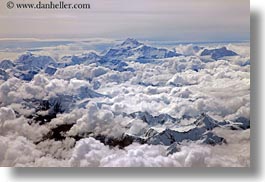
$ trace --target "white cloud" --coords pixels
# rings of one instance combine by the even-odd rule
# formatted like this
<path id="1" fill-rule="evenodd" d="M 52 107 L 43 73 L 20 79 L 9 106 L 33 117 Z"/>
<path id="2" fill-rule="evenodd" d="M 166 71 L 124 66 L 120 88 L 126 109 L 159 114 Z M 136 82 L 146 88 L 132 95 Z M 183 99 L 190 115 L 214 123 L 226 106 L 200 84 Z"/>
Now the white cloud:
<path id="1" fill-rule="evenodd" d="M 249 54 L 245 45 L 239 45 L 229 44 L 229 48 L 239 53 L 237 57 L 205 63 L 194 52 L 191 45 L 178 48 L 187 55 L 185 56 L 156 60 L 155 64 L 143 64 L 131 61 L 128 65 L 136 70 L 133 72 L 118 72 L 95 64 L 83 65 L 75 65 L 58 69 L 54 76 L 49 76 L 41 71 L 30 81 L 23 81 L 12 76 L 8 80 L 0 82 L 0 131 L 1 135 L 0 146 L 0 166 L 145 166 L 183 166 L 187 167 L 194 166 L 249 166 L 249 130 L 232 132 L 220 129 L 217 133 L 228 140 L 228 145 L 210 146 L 193 143 L 182 143 L 180 152 L 168 156 L 165 146 L 142 145 L 134 143 L 124 149 L 110 148 L 92 138 L 86 138 L 76 142 L 71 136 L 86 134 L 92 131 L 96 135 L 104 135 L 114 137 L 121 137 L 124 132 L 134 135 L 141 135 L 148 126 L 141 120 L 131 118 L 122 114 L 128 114 L 139 111 L 146 111 L 154 116 L 161 114 L 167 114 L 178 119 L 184 115 L 195 117 L 204 112 L 221 120 L 225 119 L 232 120 L 241 116 L 249 118 L 250 106 L 250 66 L 240 64 L 249 59 Z M 36 108 L 25 106 L 26 99 L 34 99 L 46 100 L 59 95 L 69 95 L 75 97 L 79 96 L 80 88 L 86 87 L 93 90 L 97 84 L 95 91 L 103 95 L 99 97 L 79 98 L 74 106 L 65 113 L 59 113 L 47 124 L 41 125 L 34 123 L 29 125 L 30 119 L 25 117 L 35 113 Z M 72 128 L 67 132 L 64 140 L 56 141 L 51 138 L 42 141 L 43 137 L 47 137 L 51 130 L 65 124 L 73 124 Z M 160 128 L 177 127 L 177 123 L 166 123 Z M 49 111 L 39 111 L 38 114 L 47 114 Z M 66 103 L 66 107 L 72 107 L 72 105 Z"/>
<path id="2" fill-rule="evenodd" d="M 218 150 L 215 150 L 210 147 L 205 145 L 191 144 L 185 144 L 181 147 L 181 151 L 175 153 L 171 155 L 167 155 L 166 147 L 159 145 L 147 145 L 133 144 L 127 147 L 123 150 L 117 149 L 118 148 L 111 149 L 98 141 L 92 138 L 86 138 L 88 139 L 83 139 L 78 142 L 74 149 L 73 154 L 70 160 L 70 165 L 76 167 L 145 167 L 205 167 L 224 166 L 222 167 L 230 166 L 243 166 L 247 165 L 241 160 L 245 160 L 245 162 L 249 162 L 249 158 L 238 159 L 233 153 L 233 156 L 225 155 L 218 153 Z M 224 146 L 220 146 L 224 152 L 230 147 Z M 248 156 L 243 153 L 247 151 L 241 150 L 243 155 Z"/>

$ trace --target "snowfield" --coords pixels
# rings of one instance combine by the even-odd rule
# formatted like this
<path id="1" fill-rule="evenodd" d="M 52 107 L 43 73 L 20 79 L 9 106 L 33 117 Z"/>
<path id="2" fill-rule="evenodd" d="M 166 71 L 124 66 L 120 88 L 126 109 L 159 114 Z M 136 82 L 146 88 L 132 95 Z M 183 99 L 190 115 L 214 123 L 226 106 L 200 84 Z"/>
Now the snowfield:
<path id="1" fill-rule="evenodd" d="M 104 41 L 98 41 L 103 48 L 99 50 L 96 42 L 77 42 L 56 46 L 26 49 L 16 49 L 8 48 L 0 50 L 0 166 L 33 167 L 45 166 L 64 167 L 240 167 L 250 166 L 250 53 L 249 43 L 216 44 L 205 44 L 201 45 L 189 44 L 177 44 L 173 47 L 161 47 L 157 44 L 152 44 L 129 38 L 124 41 L 108 41 L 104 47 Z"/>

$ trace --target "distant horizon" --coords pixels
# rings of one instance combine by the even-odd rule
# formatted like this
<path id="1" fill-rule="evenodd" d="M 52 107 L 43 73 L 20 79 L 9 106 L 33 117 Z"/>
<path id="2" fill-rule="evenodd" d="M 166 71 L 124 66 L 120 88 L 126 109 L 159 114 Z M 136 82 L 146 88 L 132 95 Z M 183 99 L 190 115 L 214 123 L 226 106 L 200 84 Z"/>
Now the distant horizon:
<path id="1" fill-rule="evenodd" d="M 47 38 L 29 37 L 11 37 L 3 38 L 5 37 L 0 37 L 0 41 L 32 41 L 41 42 L 41 41 L 45 42 L 60 41 L 64 42 L 65 41 L 77 41 L 75 42 L 81 41 L 79 42 L 86 41 L 100 40 L 119 41 L 123 41 L 129 38 L 135 39 L 138 41 L 156 42 L 160 42 L 185 43 L 235 43 L 246 42 L 250 42 L 250 39 L 234 40 L 196 40 L 192 41 L 186 40 L 165 40 L 147 39 L 131 37 L 128 37 L 123 39 L 119 38 L 107 38 L 101 37 L 85 38 Z"/>
<path id="2" fill-rule="evenodd" d="M 183 42 L 212 42 L 235 41 L 250 40 L 250 7 L 249 0 L 203 0 L 205 1 L 191 0 L 186 1 L 180 0 L 166 0 L 162 1 L 158 0 L 137 0 L 133 1 L 125 0 L 90 0 L 91 9 L 87 10 L 51 10 L 15 9 L 9 10 L 3 2 L 0 2 L 0 37 L 25 37 L 48 38 L 86 38 L 101 37 L 119 39 L 123 39 L 129 37 L 133 37 L 139 40 L 147 39 L 148 40 L 164 40 L 166 41 L 175 40 Z M 24 3 L 37 3 L 33 0 L 28 0 Z M 84 0 L 78 0 L 78 3 L 88 2 Z M 76 3 L 76 0 L 68 0 L 69 2 Z M 42 0 L 44 2 L 49 0 Z"/>

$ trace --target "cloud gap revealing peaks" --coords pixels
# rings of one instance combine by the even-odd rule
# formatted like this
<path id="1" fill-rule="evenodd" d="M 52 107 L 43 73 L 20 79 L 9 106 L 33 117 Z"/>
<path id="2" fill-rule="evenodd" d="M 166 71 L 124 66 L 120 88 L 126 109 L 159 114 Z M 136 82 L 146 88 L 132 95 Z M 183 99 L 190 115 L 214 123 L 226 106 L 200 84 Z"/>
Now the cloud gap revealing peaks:
<path id="1" fill-rule="evenodd" d="M 0 2 L 0 151 L 0 167 L 250 167 L 250 16 L 248 0 L 225 2 L 221 0 L 160 1 L 138 0 L 133 1 L 125 0 L 78 0 L 56 1 L 13 0 Z"/>

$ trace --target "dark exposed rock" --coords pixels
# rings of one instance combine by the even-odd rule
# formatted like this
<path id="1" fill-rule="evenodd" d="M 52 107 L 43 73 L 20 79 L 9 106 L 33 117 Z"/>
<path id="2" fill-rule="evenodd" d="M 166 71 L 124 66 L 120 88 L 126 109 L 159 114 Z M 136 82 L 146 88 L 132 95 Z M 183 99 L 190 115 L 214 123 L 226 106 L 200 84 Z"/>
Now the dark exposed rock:
<path id="1" fill-rule="evenodd" d="M 6 81 L 9 77 L 8 73 L 5 73 L 7 72 L 1 69 L 0 70 L 0 80 L 5 80 Z"/>
<path id="2" fill-rule="evenodd" d="M 232 129 L 241 129 L 248 128 L 249 121 L 245 118 L 239 118 L 232 122 L 222 121 L 224 122 L 219 122 L 213 119 L 209 116 L 203 112 L 193 123 L 185 126 L 188 128 L 170 129 L 169 128 L 160 130 L 151 127 L 145 131 L 143 135 L 139 136 L 132 135 L 125 133 L 121 137 L 116 137 L 99 134 L 94 134 L 92 131 L 74 136 L 67 136 L 67 131 L 69 131 L 74 124 L 64 124 L 51 129 L 47 136 L 45 136 L 43 140 L 63 140 L 67 137 L 72 137 L 77 141 L 83 138 L 92 137 L 106 145 L 110 147 L 116 147 L 123 148 L 135 142 L 142 144 L 158 145 L 162 145 L 169 146 L 167 150 L 167 156 L 181 150 L 178 146 L 181 142 L 190 141 L 199 141 L 200 143 L 212 145 L 223 144 L 227 144 L 225 138 L 216 135 L 212 130 L 216 127 L 224 127 Z M 155 124 L 162 124 L 166 121 L 174 122 L 178 122 L 179 120 L 167 115 L 152 116 L 146 112 L 136 112 L 129 115 L 123 114 L 130 117 L 137 118 L 142 120 L 150 125 Z M 43 102 L 39 108 L 40 109 L 50 109 L 50 102 Z M 55 114 L 61 111 L 59 105 L 53 108 Z M 52 118 L 55 115 L 51 115 Z M 186 118 L 187 116 L 183 117 Z"/>
<path id="3" fill-rule="evenodd" d="M 51 64 L 55 64 L 56 62 L 49 56 L 40 56 L 29 53 L 21 55 L 15 62 L 16 66 L 17 69 L 22 71 L 29 70 L 39 70 L 43 69 L 47 67 L 47 65 Z"/>
<path id="4" fill-rule="evenodd" d="M 166 122 L 173 122 L 171 123 L 179 122 L 179 120 L 170 116 L 171 115 L 166 114 L 162 114 L 155 116 L 153 116 L 147 112 L 145 112 L 137 111 L 139 112 L 135 112 L 128 115 L 130 117 L 139 119 L 145 122 L 150 125 L 163 124 Z"/>
<path id="5" fill-rule="evenodd" d="M 146 143 L 144 142 L 146 141 L 140 138 L 125 134 L 118 138 L 110 137 L 109 137 L 101 135 L 95 136 L 94 138 L 102 142 L 102 143 L 111 147 L 118 147 L 122 149 L 123 148 L 133 143 L 133 142 L 137 142 L 142 144 Z"/>
<path id="6" fill-rule="evenodd" d="M 30 125 L 33 121 L 34 123 L 38 123 L 41 125 L 42 125 L 49 122 L 54 118 L 56 118 L 56 115 L 59 113 L 63 113 L 64 111 L 62 107 L 61 103 L 58 99 L 57 101 L 53 100 L 47 100 L 29 99 L 25 99 L 26 103 L 24 105 L 32 107 L 36 108 L 35 109 L 35 113 L 31 115 L 27 116 L 27 118 L 31 119 L 29 123 Z M 38 114 L 39 111 L 47 111 L 47 114 Z"/>
<path id="7" fill-rule="evenodd" d="M 232 51 L 227 49 L 226 47 L 221 47 L 223 48 L 213 49 L 205 49 L 201 54 L 201 56 L 211 56 L 212 59 L 217 60 L 223 57 L 228 56 L 234 56 L 238 55 L 238 54 Z"/>
<path id="8" fill-rule="evenodd" d="M 128 67 L 128 64 L 125 62 L 118 59 L 110 59 L 107 57 L 103 57 L 103 58 L 98 61 L 98 62 L 100 65 L 110 69 L 113 70 L 121 72 L 128 71 L 133 72 L 136 71 L 132 68 Z"/>
<path id="9" fill-rule="evenodd" d="M 45 74 L 46 73 L 50 75 L 54 75 L 57 70 L 56 68 L 48 66 L 45 70 Z"/>
<path id="10" fill-rule="evenodd" d="M 180 54 L 179 54 L 174 51 L 163 48 L 158 48 L 146 45 L 143 44 L 134 39 L 129 38 L 126 40 L 121 44 L 117 46 L 112 48 L 103 56 L 103 60 L 109 60 L 107 61 L 114 60 L 122 60 L 127 59 L 138 62 L 143 63 L 149 63 L 154 62 L 155 59 L 159 59 L 175 57 L 180 56 Z"/>
<path id="11" fill-rule="evenodd" d="M 240 117 L 232 121 L 236 124 L 239 124 L 239 127 L 244 130 L 247 129 L 251 128 L 250 127 L 250 119 L 244 118 L 245 117 Z"/>
<path id="12" fill-rule="evenodd" d="M 167 155 L 170 155 L 180 151 L 181 150 L 179 146 L 179 143 L 176 142 L 172 144 L 167 148 Z"/>
<path id="13" fill-rule="evenodd" d="M 0 69 L 3 69 L 4 70 L 13 68 L 15 65 L 12 61 L 8 60 L 2 60 L 0 63 Z"/>
<path id="14" fill-rule="evenodd" d="M 215 120 L 208 116 L 207 114 L 203 113 L 202 113 L 194 123 L 197 127 L 204 127 L 208 130 L 212 130 L 214 128 L 218 126 L 218 121 Z"/>
<path id="15" fill-rule="evenodd" d="M 18 72 L 14 73 L 14 76 L 22 80 L 29 81 L 31 81 L 34 77 L 40 70 L 36 70 L 38 69 L 34 70 L 27 70 L 22 72 Z"/>
<path id="16" fill-rule="evenodd" d="M 187 131 L 181 132 L 169 129 L 165 129 L 165 130 L 161 132 L 156 132 L 154 131 L 150 132 L 149 130 L 149 134 L 151 133 L 148 138 L 147 141 L 148 144 L 152 144 L 156 145 L 160 144 L 168 146 L 171 145 L 176 142 L 191 141 L 196 141 L 201 140 L 202 142 L 203 143 L 212 145 L 221 144 L 225 142 L 224 138 L 218 136 L 213 134 L 212 132 L 206 132 L 206 129 L 204 128 L 194 128 L 192 129 Z"/>
<path id="17" fill-rule="evenodd" d="M 46 137 L 48 139 L 54 139 L 56 141 L 60 141 L 65 139 L 66 137 L 66 132 L 69 131 L 74 124 L 74 123 L 70 124 L 66 124 L 60 125 L 52 129 L 51 130 Z"/>

